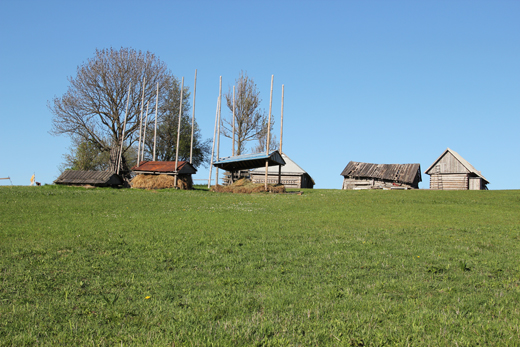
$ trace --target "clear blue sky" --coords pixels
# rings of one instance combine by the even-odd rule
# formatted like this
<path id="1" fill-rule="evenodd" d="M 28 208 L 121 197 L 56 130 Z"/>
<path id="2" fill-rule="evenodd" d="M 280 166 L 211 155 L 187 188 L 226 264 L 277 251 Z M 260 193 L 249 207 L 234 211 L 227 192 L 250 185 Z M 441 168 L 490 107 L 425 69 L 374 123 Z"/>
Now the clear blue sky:
<path id="1" fill-rule="evenodd" d="M 285 84 L 284 135 L 283 150 L 313 177 L 317 188 L 342 188 L 341 172 L 350 160 L 377 163 L 420 163 L 423 174 L 422 188 L 429 188 L 429 177 L 423 171 L 448 147 L 458 152 L 490 181 L 489 189 L 520 189 L 520 181 L 515 178 L 520 169 L 520 1 L 265 1 L 0 1 L 0 146 L 2 155 L 0 177 L 10 176 L 14 185 L 27 185 L 32 174 L 42 183 L 51 183 L 59 174 L 58 167 L 69 145 L 69 138 L 49 136 L 52 116 L 46 105 L 49 100 L 66 92 L 69 76 L 75 76 L 77 66 L 93 56 L 95 49 L 129 47 L 157 54 L 178 78 L 185 76 L 185 84 L 193 88 L 194 69 L 198 70 L 196 116 L 204 138 L 212 138 L 219 77 L 223 77 L 224 91 L 228 90 L 242 69 L 257 82 L 263 100 L 262 107 L 268 110 L 271 74 L 274 78 L 273 114 L 276 120 L 275 135 L 279 135 L 281 85 Z M 223 139 L 220 156 L 231 155 L 231 144 Z M 207 178 L 208 170 L 201 167 L 195 178 Z M 0 185 L 8 185 L 10 181 L 0 180 Z"/>

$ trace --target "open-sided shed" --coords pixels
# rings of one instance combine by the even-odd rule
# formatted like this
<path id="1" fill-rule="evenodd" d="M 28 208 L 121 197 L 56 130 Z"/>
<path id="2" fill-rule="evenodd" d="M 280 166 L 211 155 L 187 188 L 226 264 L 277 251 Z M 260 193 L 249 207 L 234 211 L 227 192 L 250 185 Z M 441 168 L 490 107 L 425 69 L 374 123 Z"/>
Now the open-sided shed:
<path id="1" fill-rule="evenodd" d="M 420 164 L 376 164 L 350 161 L 341 174 L 344 177 L 342 189 L 409 189 L 413 188 L 418 189 L 418 184 L 422 181 Z"/>
<path id="2" fill-rule="evenodd" d="M 261 167 L 265 167 L 267 160 L 268 166 L 274 166 L 285 165 L 285 162 L 279 152 L 276 149 L 269 154 L 263 153 L 246 154 L 237 156 L 233 156 L 221 158 L 217 161 L 212 164 L 216 167 L 231 172 L 239 170 L 245 170 L 257 168 Z"/>
<path id="3" fill-rule="evenodd" d="M 433 163 L 424 173 L 430 175 L 430 189 L 441 190 L 486 190 L 489 183 L 489 181 L 466 160 L 457 153 L 449 148 L 447 148 Z"/>

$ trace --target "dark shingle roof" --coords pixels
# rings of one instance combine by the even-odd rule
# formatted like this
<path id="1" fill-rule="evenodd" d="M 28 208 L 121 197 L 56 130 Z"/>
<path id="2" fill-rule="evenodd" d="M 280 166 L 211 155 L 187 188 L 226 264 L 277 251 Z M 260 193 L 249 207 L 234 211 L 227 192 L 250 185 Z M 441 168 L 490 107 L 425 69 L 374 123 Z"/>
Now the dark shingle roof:
<path id="1" fill-rule="evenodd" d="M 265 167 L 266 161 L 268 162 L 268 166 L 279 165 L 284 165 L 286 164 L 278 150 L 274 150 L 268 155 L 262 151 L 262 153 L 246 154 L 238 156 L 231 157 L 219 158 L 215 163 L 214 161 L 213 166 L 229 171 L 243 170 L 252 169 L 260 167 Z"/>
<path id="2" fill-rule="evenodd" d="M 60 184 L 81 184 L 102 185 L 107 184 L 115 175 L 118 182 L 122 183 L 118 176 L 114 173 L 109 171 L 91 171 L 69 170 L 65 170 L 53 183 Z"/>
<path id="3" fill-rule="evenodd" d="M 358 162 L 350 161 L 341 174 L 341 175 L 346 177 L 371 178 L 406 183 L 413 183 L 418 174 L 419 176 L 419 181 L 422 181 L 420 173 L 420 164 L 377 164 Z"/>

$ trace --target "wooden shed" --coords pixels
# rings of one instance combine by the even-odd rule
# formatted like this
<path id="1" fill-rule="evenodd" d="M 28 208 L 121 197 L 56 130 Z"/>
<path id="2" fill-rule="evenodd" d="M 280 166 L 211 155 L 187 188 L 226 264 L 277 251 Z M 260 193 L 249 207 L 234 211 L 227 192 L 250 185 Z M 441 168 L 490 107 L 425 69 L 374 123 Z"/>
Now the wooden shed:
<path id="1" fill-rule="evenodd" d="M 66 170 L 53 182 L 56 184 L 79 186 L 114 187 L 121 186 L 129 186 L 129 181 L 131 178 L 131 173 L 129 169 L 124 155 L 119 158 L 119 152 L 120 150 L 118 146 L 113 146 L 110 152 L 110 156 L 107 170 L 103 171 L 98 171 L 90 170 L 86 171 L 78 170 Z"/>
<path id="2" fill-rule="evenodd" d="M 282 157 L 285 162 L 285 165 L 281 167 L 281 183 L 287 188 L 313 188 L 315 183 L 311 176 L 284 153 L 282 153 Z M 265 183 L 265 167 L 260 167 L 250 171 L 250 178 L 253 183 Z M 268 169 L 268 184 L 276 184 L 279 182 L 280 166 L 270 166 Z"/>
<path id="3" fill-rule="evenodd" d="M 419 182 L 422 182 L 420 164 L 376 164 L 350 161 L 341 174 L 344 177 L 342 189 L 418 189 Z"/>
<path id="4" fill-rule="evenodd" d="M 193 185 L 192 175 L 196 173 L 197 171 L 193 165 L 186 161 L 177 161 L 177 171 L 175 170 L 176 162 L 174 161 L 143 161 L 138 165 L 132 167 L 132 171 L 137 175 L 160 175 L 177 176 L 178 181 L 182 181 L 184 183 L 178 186 L 184 189 L 191 189 Z"/>
<path id="5" fill-rule="evenodd" d="M 90 171 L 70 170 L 66 170 L 53 182 L 56 184 L 76 186 L 83 186 L 87 185 L 99 187 L 113 187 L 121 185 L 124 183 L 120 175 L 117 175 L 116 173 L 109 170 L 105 171 Z"/>
<path id="6" fill-rule="evenodd" d="M 430 175 L 430 189 L 441 190 L 488 190 L 487 185 L 489 181 L 467 161 L 456 152 L 448 148 L 433 163 L 424 173 Z"/>

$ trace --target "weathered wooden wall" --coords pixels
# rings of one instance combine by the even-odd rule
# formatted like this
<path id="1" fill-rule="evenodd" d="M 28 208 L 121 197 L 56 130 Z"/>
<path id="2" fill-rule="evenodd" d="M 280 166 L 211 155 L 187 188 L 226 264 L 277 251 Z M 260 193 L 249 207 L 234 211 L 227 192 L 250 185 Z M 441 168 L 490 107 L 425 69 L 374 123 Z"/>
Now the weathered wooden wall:
<path id="1" fill-rule="evenodd" d="M 479 177 L 470 177 L 469 180 L 469 190 L 485 190 L 486 188 L 486 186 L 483 180 Z"/>
<path id="2" fill-rule="evenodd" d="M 463 166 L 458 159 L 454 157 L 451 153 L 446 153 L 446 155 L 438 162 L 436 166 L 439 166 L 440 170 L 440 173 L 447 173 L 451 174 L 464 173 L 466 174 L 469 173 L 468 169 Z M 437 173 L 438 171 L 437 167 L 434 168 L 434 173 Z"/>
<path id="3" fill-rule="evenodd" d="M 375 179 L 368 178 L 362 179 L 351 178 L 345 177 L 343 183 L 342 189 L 348 190 L 349 189 L 357 190 L 360 189 L 413 189 L 413 186 L 408 184 L 402 183 L 397 183 L 391 182 Z"/>
<path id="4" fill-rule="evenodd" d="M 302 176 L 288 175 L 281 175 L 281 183 L 287 188 L 308 188 L 304 185 L 306 184 L 302 185 Z M 253 183 L 258 184 L 265 184 L 265 173 L 263 174 L 251 174 L 250 178 Z M 268 175 L 268 184 L 278 184 L 278 175 Z"/>
<path id="5" fill-rule="evenodd" d="M 468 190 L 468 174 L 464 173 L 455 173 L 453 174 L 432 174 L 430 177 L 430 189 L 439 190 Z"/>

